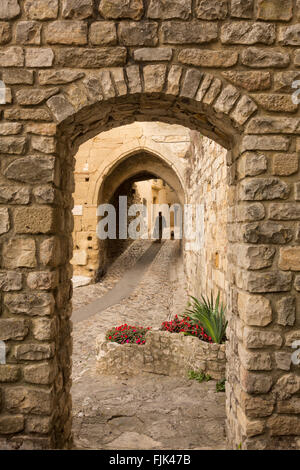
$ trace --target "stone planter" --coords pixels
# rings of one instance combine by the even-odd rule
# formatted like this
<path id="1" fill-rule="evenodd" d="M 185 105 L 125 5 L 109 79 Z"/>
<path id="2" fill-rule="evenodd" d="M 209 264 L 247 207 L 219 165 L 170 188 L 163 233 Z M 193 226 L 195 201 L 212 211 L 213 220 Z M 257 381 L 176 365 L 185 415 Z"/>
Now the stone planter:
<path id="1" fill-rule="evenodd" d="M 189 370 L 201 370 L 208 374 L 213 378 L 219 380 L 225 377 L 225 344 L 210 344 L 202 341 L 195 337 L 155 330 L 150 330 L 146 335 L 146 341 L 145 345 L 128 344 L 121 344 L 105 341 L 105 335 L 100 335 L 97 339 L 96 349 L 97 351 L 97 369 L 99 373 L 117 375 L 121 374 L 136 375 L 143 373 L 152 373 L 170 376 L 179 376 L 186 377 Z"/>

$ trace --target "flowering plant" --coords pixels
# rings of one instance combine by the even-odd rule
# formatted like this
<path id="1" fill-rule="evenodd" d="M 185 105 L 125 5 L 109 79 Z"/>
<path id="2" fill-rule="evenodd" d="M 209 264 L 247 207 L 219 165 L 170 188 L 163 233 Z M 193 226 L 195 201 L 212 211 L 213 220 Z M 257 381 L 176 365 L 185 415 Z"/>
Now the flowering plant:
<path id="1" fill-rule="evenodd" d="M 106 332 L 106 340 L 113 342 L 116 342 L 120 344 L 136 344 L 140 345 L 145 344 L 145 335 L 152 327 L 132 326 L 125 324 L 118 327 L 114 327 Z"/>
<path id="2" fill-rule="evenodd" d="M 192 320 L 189 316 L 184 316 L 181 320 L 176 314 L 172 321 L 167 321 L 163 322 L 161 326 L 161 330 L 166 331 L 173 333 L 183 333 L 187 335 L 190 335 L 198 337 L 201 340 L 212 344 L 212 338 L 208 335 L 207 335 L 202 326 Z"/>

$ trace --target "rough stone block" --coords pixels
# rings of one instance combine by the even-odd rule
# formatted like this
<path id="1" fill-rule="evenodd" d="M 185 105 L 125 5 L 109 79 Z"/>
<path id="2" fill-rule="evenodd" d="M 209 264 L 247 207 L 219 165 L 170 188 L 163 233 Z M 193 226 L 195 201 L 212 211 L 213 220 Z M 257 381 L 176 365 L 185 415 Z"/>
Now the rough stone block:
<path id="1" fill-rule="evenodd" d="M 29 268 L 37 266 L 36 254 L 36 250 L 35 241 L 29 238 L 11 238 L 4 245 L 2 251 L 2 266 L 9 269 L 13 269 L 21 267 L 27 267 Z"/>
<path id="2" fill-rule="evenodd" d="M 6 409 L 12 412 L 21 412 L 27 414 L 35 414 L 48 415 L 52 412 L 52 408 L 53 402 L 52 392 L 47 390 L 42 389 L 38 389 L 21 386 L 13 388 L 7 388 L 5 391 L 5 399 Z"/>
<path id="3" fill-rule="evenodd" d="M 22 47 L 13 46 L 5 49 L 3 47 L 0 53 L 0 61 L 1 67 L 23 67 L 24 65 L 24 53 Z"/>
<path id="4" fill-rule="evenodd" d="M 41 41 L 41 34 L 42 26 L 40 23 L 33 21 L 22 21 L 17 23 L 16 32 L 16 42 L 20 44 L 29 45 L 40 45 Z"/>
<path id="5" fill-rule="evenodd" d="M 27 67 L 35 67 L 39 68 L 46 67 L 50 67 L 53 65 L 54 57 L 54 53 L 52 49 L 48 48 L 27 48 L 26 51 L 25 63 Z"/>
<path id="6" fill-rule="evenodd" d="M 15 346 L 14 351 L 14 355 L 17 360 L 34 361 L 39 361 L 53 358 L 55 350 L 54 344 L 47 344 L 26 343 Z"/>
<path id="7" fill-rule="evenodd" d="M 221 36 L 220 36 L 222 44 L 239 44 L 248 45 L 261 44 L 265 44 L 269 45 L 274 43 L 276 38 L 276 32 L 275 25 L 271 24 L 257 22 L 257 23 L 248 22 L 242 21 L 244 22 L 229 22 L 223 25 L 221 29 Z"/>
<path id="8" fill-rule="evenodd" d="M 280 249 L 279 268 L 283 270 L 300 271 L 300 248 L 298 247 L 285 247 Z"/>
<path id="9" fill-rule="evenodd" d="M 235 85 L 243 88 L 249 91 L 257 91 L 266 90 L 271 88 L 271 77 L 270 72 L 252 71 L 227 71 L 222 73 L 223 77 L 224 77 Z"/>
<path id="10" fill-rule="evenodd" d="M 25 320 L 21 319 L 22 320 L 16 319 L 7 318 L 5 319 L 0 319 L 0 341 L 15 340 L 23 340 L 27 335 L 29 330 Z"/>
<path id="11" fill-rule="evenodd" d="M 181 19 L 185 20 L 189 18 L 191 14 L 191 8 L 192 0 L 176 0 L 176 2 L 173 0 L 150 0 L 149 9 L 148 7 L 147 17 L 154 19 Z"/>
<path id="12" fill-rule="evenodd" d="M 21 11 L 20 6 L 18 0 L 6 0 L 2 2 L 1 1 L 0 10 L 0 19 L 9 20 L 15 18 L 19 15 Z"/>
<path id="13" fill-rule="evenodd" d="M 36 20 L 43 20 L 56 19 L 58 15 L 58 0 L 25 0 L 24 4 L 24 8 L 26 16 L 31 19 Z"/>
<path id="14" fill-rule="evenodd" d="M 252 326 L 266 326 L 272 322 L 272 310 L 270 302 L 268 298 L 258 295 L 250 295 L 247 293 L 242 293 L 242 292 L 238 294 L 238 305 L 239 315 L 247 325 Z"/>
<path id="15" fill-rule="evenodd" d="M 5 22 L 0 22 L 0 45 L 2 45 L 6 44 L 10 42 L 12 37 L 11 27 L 9 23 Z"/>
<path id="16" fill-rule="evenodd" d="M 231 0 L 231 17 L 244 18 L 252 18 L 253 16 L 254 4 L 254 0 Z"/>
<path id="17" fill-rule="evenodd" d="M 162 28 L 162 37 L 163 43 L 170 44 L 182 44 L 197 43 L 195 44 L 209 43 L 216 40 L 218 35 L 217 23 L 199 22 L 189 22 L 187 23 L 175 21 L 168 21 L 163 23 Z"/>
<path id="18" fill-rule="evenodd" d="M 7 208 L 0 208 L 0 235 L 1 235 L 8 232 L 10 228 L 10 223 L 9 212 Z"/>
<path id="19" fill-rule="evenodd" d="M 292 0 L 258 0 L 258 5 L 257 16 L 259 19 L 273 21 L 280 20 L 285 21 L 289 21 L 292 17 L 293 4 Z"/>
<path id="20" fill-rule="evenodd" d="M 298 171 L 299 163 L 299 158 L 297 154 L 296 153 L 292 154 L 288 154 L 284 153 L 286 154 L 278 154 L 274 155 L 272 163 L 273 163 L 273 169 L 272 167 L 273 173 L 274 175 L 287 176 L 295 173 Z"/>
<path id="21" fill-rule="evenodd" d="M 227 0 L 212 0 L 208 2 L 207 0 L 197 0 L 196 7 L 195 12 L 196 10 L 196 16 L 201 19 L 206 20 L 222 20 L 226 18 L 228 11 L 228 7 Z"/>
<path id="22" fill-rule="evenodd" d="M 69 19 L 85 19 L 91 17 L 93 14 L 93 4 L 94 4 L 93 0 L 62 0 L 62 17 Z"/>
<path id="23" fill-rule="evenodd" d="M 99 10 L 101 14 L 104 18 L 113 19 L 120 19 L 129 18 L 135 20 L 140 20 L 143 14 L 144 10 L 143 0 L 100 0 Z"/>
<path id="24" fill-rule="evenodd" d="M 262 49 L 250 47 L 242 51 L 241 58 L 242 64 L 249 67 L 258 68 L 284 68 L 288 66 L 290 62 L 290 57 L 288 53 L 280 52 L 268 49 Z"/>
<path id="25" fill-rule="evenodd" d="M 21 415 L 2 415 L 4 416 L 0 416 L 0 434 L 12 434 L 20 432 L 24 429 L 24 417 Z"/>
<path id="26" fill-rule="evenodd" d="M 82 68 L 91 68 L 108 67 L 124 65 L 126 61 L 127 53 L 126 48 L 122 47 L 91 48 L 69 48 L 67 47 L 56 50 L 56 64 L 61 67 Z"/>
<path id="27" fill-rule="evenodd" d="M 52 314 L 54 310 L 54 306 L 55 302 L 52 294 L 50 293 L 40 292 L 42 293 L 23 293 L 17 294 L 13 293 L 5 294 L 5 305 L 11 314 L 20 314 L 32 316 L 48 316 Z"/>
<path id="28" fill-rule="evenodd" d="M 45 39 L 48 44 L 76 45 L 83 45 L 87 44 L 87 24 L 81 21 L 56 21 L 48 24 L 44 31 Z"/>
<path id="29" fill-rule="evenodd" d="M 147 93 L 158 93 L 162 92 L 164 85 L 166 77 L 166 73 L 167 69 L 165 65 L 148 65 L 143 68 L 144 80 L 144 91 Z"/>
<path id="30" fill-rule="evenodd" d="M 231 51 L 219 51 L 199 49 L 183 49 L 178 53 L 178 58 L 179 62 L 189 65 L 204 67 L 212 67 L 216 68 L 223 67 L 231 67 L 237 63 L 238 59 L 238 53 Z"/>
<path id="31" fill-rule="evenodd" d="M 3 174 L 9 179 L 10 179 L 27 183 L 47 183 L 54 182 L 55 174 L 55 157 L 47 155 L 34 155 L 18 158 L 8 165 Z"/>
<path id="32" fill-rule="evenodd" d="M 157 30 L 158 32 L 158 27 L 157 23 L 153 22 L 144 21 L 139 23 L 133 22 L 125 22 L 120 24 L 118 32 L 120 44 L 128 46 L 155 46 L 158 41 L 158 37 Z"/>
<path id="33" fill-rule="evenodd" d="M 117 45 L 117 37 L 116 26 L 114 22 L 104 21 L 100 22 L 95 22 L 91 24 L 90 29 L 89 36 L 91 44 L 96 45 Z"/>

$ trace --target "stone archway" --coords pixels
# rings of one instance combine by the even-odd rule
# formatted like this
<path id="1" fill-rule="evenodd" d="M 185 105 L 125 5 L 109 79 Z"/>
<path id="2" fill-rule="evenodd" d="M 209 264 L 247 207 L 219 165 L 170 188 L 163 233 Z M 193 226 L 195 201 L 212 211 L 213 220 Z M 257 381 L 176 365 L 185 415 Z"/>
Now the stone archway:
<path id="1" fill-rule="evenodd" d="M 1 280 L 2 298 L 1 334 L 8 346 L 7 364 L 0 366 L 2 405 L 0 417 L 1 446 L 27 448 L 68 448 L 71 437 L 70 364 L 71 348 L 70 334 L 71 292 L 69 261 L 71 256 L 73 157 L 80 143 L 104 130 L 135 121 L 157 120 L 182 125 L 200 131 L 228 149 L 228 183 L 230 187 L 228 296 L 229 326 L 227 401 L 227 426 L 230 445 L 250 449 L 299 447 L 299 366 L 291 364 L 292 342 L 299 338 L 299 282 L 300 261 L 298 225 L 299 216 L 299 121 L 298 106 L 291 101 L 292 81 L 299 76 L 299 35 L 298 31 L 299 1 L 286 0 L 284 9 L 281 2 L 251 1 L 199 1 L 192 7 L 192 1 L 167 2 L 170 8 L 164 8 L 162 1 L 151 0 L 147 9 L 140 0 L 129 6 L 115 0 L 87 1 L 81 9 L 72 1 L 25 0 L 21 10 L 18 0 L 12 0 L 0 7 L 0 19 L 5 22 L 0 64 L 3 81 L 8 88 L 0 126 L 1 178 Z"/>

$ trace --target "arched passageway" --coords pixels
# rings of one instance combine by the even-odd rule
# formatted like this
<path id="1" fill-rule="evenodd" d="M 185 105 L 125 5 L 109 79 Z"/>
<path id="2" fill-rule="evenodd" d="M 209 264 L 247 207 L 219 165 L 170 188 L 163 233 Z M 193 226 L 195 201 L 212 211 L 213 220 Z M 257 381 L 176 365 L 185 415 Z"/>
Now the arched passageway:
<path id="1" fill-rule="evenodd" d="M 66 448 L 70 445 L 72 416 L 70 396 L 71 352 L 71 272 L 69 261 L 72 256 L 72 200 L 74 157 L 80 144 L 103 131 L 136 121 L 159 121 L 183 125 L 211 138 L 228 149 L 227 168 L 229 191 L 229 250 L 227 276 L 227 302 L 229 318 L 227 409 L 227 428 L 230 445 L 248 449 L 297 448 L 299 439 L 299 365 L 291 361 L 292 347 L 299 338 L 299 184 L 299 105 L 290 98 L 299 66 L 298 1 L 287 0 L 285 9 L 280 1 L 236 2 L 197 2 L 185 1 L 167 11 L 157 1 L 157 9 L 140 1 L 132 11 L 115 1 L 117 9 L 106 8 L 107 1 L 93 2 L 84 10 L 59 8 L 60 1 L 26 0 L 21 10 L 19 0 L 13 0 L 1 7 L 0 17 L 8 24 L 0 63 L 2 79 L 9 90 L 2 109 L 1 136 L 1 261 L 2 297 L 1 336 L 8 344 L 7 364 L 1 366 L 1 388 L 4 398 L 0 419 L 1 445 L 5 447 Z M 35 37 L 23 30 L 20 20 L 37 20 Z M 100 35 L 104 21 L 111 35 Z M 37 419 L 39 433 L 32 425 L 32 414 Z M 10 22 L 19 33 L 13 38 Z"/>

